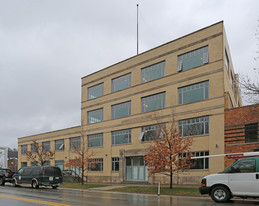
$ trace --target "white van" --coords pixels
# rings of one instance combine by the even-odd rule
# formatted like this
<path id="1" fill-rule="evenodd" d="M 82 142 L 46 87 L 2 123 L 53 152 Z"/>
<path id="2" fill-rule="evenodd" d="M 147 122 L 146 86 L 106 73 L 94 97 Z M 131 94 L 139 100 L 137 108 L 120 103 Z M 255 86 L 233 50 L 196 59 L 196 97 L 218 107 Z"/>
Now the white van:
<path id="1" fill-rule="evenodd" d="M 215 202 L 226 202 L 234 196 L 245 198 L 251 197 L 254 198 L 259 198 L 259 157 L 252 157 L 250 158 L 240 159 L 238 160 L 222 172 L 218 174 L 214 174 L 210 175 L 204 177 L 201 182 L 201 186 L 199 190 L 201 194 L 209 194 Z"/>

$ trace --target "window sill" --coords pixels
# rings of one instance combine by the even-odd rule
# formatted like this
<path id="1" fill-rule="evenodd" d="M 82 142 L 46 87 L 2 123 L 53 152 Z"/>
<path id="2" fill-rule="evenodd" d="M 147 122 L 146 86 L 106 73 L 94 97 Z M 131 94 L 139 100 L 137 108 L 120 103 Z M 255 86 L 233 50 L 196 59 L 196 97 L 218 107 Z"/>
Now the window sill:
<path id="1" fill-rule="evenodd" d="M 114 146 L 116 146 L 129 145 L 133 144 L 131 143 L 126 143 L 124 144 L 112 144 L 112 148 Z"/>

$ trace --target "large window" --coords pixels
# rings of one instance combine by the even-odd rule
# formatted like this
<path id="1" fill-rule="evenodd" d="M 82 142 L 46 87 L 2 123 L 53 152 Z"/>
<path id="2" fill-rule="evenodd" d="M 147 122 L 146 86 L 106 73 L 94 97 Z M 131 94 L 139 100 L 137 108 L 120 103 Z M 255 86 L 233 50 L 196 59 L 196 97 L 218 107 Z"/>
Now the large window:
<path id="1" fill-rule="evenodd" d="M 26 154 L 27 152 L 27 145 L 23 145 L 22 144 L 21 149 L 22 154 Z"/>
<path id="2" fill-rule="evenodd" d="M 81 137 L 72 137 L 74 138 L 70 138 L 70 150 L 75 150 L 76 148 L 80 148 L 81 146 Z"/>
<path id="3" fill-rule="evenodd" d="M 131 114 L 131 102 L 129 101 L 130 102 L 126 102 L 118 104 L 112 106 L 112 119 L 120 118 L 128 116 Z"/>
<path id="4" fill-rule="evenodd" d="M 183 71 L 191 69 L 205 64 L 209 62 L 208 53 L 208 46 L 206 46 L 201 48 L 200 48 L 184 54 L 178 56 L 178 71 Z"/>
<path id="5" fill-rule="evenodd" d="M 112 80 L 112 92 L 120 91 L 121 90 L 131 87 L 131 73 L 124 75 L 119 77 Z"/>
<path id="6" fill-rule="evenodd" d="M 119 157 L 112 157 L 112 171 L 115 172 L 119 171 Z"/>
<path id="7" fill-rule="evenodd" d="M 103 121 L 103 109 L 101 109 L 103 108 L 91 111 L 88 112 L 88 124 L 97 123 Z"/>
<path id="8" fill-rule="evenodd" d="M 103 145 L 103 134 L 101 133 L 102 134 L 98 134 L 88 135 L 88 146 L 89 148 L 94 147 L 102 147 Z"/>
<path id="9" fill-rule="evenodd" d="M 64 149 L 64 139 L 59 139 L 61 140 L 55 140 L 55 150 L 58 151 L 63 151 Z"/>
<path id="10" fill-rule="evenodd" d="M 141 76 L 142 80 L 142 83 L 148 82 L 165 76 L 165 61 L 158 63 L 147 67 L 142 69 L 141 72 L 142 78 Z"/>
<path id="11" fill-rule="evenodd" d="M 258 142 L 258 123 L 254 123 L 256 124 L 249 124 L 245 125 L 245 142 L 247 143 L 254 142 Z"/>
<path id="12" fill-rule="evenodd" d="M 188 154 L 192 154 L 192 156 L 197 157 L 202 157 L 198 159 L 191 159 L 190 162 L 192 164 L 190 169 L 197 170 L 202 170 L 209 169 L 209 158 L 207 157 L 201 158 L 204 156 L 209 156 L 209 151 L 201 151 L 197 152 L 193 152 L 187 153 L 183 153 L 183 158 L 187 157 L 188 156 L 190 155 Z"/>
<path id="13" fill-rule="evenodd" d="M 189 136 L 204 135 L 209 134 L 209 117 L 207 116 L 203 116 L 205 117 L 200 117 L 188 119 L 182 120 L 179 121 L 179 134 L 181 137 L 185 136 Z"/>
<path id="14" fill-rule="evenodd" d="M 116 145 L 127 144 L 131 143 L 131 129 L 127 129 L 125 130 L 113 131 L 112 134 L 112 145 Z"/>
<path id="15" fill-rule="evenodd" d="M 160 109 L 165 108 L 165 92 L 157 94 L 150 96 L 144 97 L 141 99 L 142 105 L 142 112 L 147 112 Z"/>
<path id="16" fill-rule="evenodd" d="M 97 85 L 96 85 L 88 88 L 88 98 L 89 100 L 92 99 L 102 96 L 103 96 L 103 92 L 104 84 L 102 83 Z"/>
<path id="17" fill-rule="evenodd" d="M 55 162 L 55 166 L 59 167 L 61 170 L 64 170 L 64 160 L 56 160 Z"/>
<path id="18" fill-rule="evenodd" d="M 198 84 L 189 85 L 184 87 L 178 88 L 178 102 L 179 104 L 183 104 L 195 102 L 205 100 L 209 98 L 209 81 L 204 81 L 206 82 L 196 83 Z"/>
<path id="19" fill-rule="evenodd" d="M 43 152 L 49 152 L 50 150 L 50 141 L 46 141 L 48 142 L 43 142 L 42 144 L 43 148 Z"/>
<path id="20" fill-rule="evenodd" d="M 36 144 L 31 144 L 31 152 L 34 153 L 32 154 L 37 153 L 38 147 L 38 143 L 34 143 Z"/>
<path id="21" fill-rule="evenodd" d="M 93 160 L 89 162 L 88 172 L 89 171 L 103 171 L 103 158 L 97 158 L 93 159 L 90 160 Z"/>
<path id="22" fill-rule="evenodd" d="M 142 127 L 142 131 L 139 139 L 142 141 L 148 141 L 157 140 L 161 139 L 161 134 L 163 131 L 164 126 L 165 128 L 165 124 L 160 124 L 156 125 L 151 125 Z"/>

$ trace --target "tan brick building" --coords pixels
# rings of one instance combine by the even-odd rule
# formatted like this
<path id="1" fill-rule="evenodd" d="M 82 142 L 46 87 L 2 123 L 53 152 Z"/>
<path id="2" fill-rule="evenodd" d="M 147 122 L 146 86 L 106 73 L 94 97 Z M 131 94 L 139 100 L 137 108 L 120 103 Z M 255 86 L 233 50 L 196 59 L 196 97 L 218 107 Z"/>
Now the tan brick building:
<path id="1" fill-rule="evenodd" d="M 88 182 L 120 182 L 143 181 L 152 183 L 160 181 L 164 184 L 168 182 L 167 177 L 159 176 L 148 177 L 148 171 L 144 163 L 143 156 L 147 147 L 151 143 L 158 126 L 157 118 L 159 118 L 159 124 L 167 124 L 172 113 L 179 125 L 179 131 L 182 136 L 190 135 L 194 137 L 192 148 L 193 155 L 204 156 L 210 154 L 219 154 L 224 153 L 224 109 L 241 106 L 242 102 L 232 63 L 223 23 L 223 21 L 177 39 L 106 68 L 82 78 L 82 88 L 81 127 L 53 132 L 27 137 L 19 138 L 19 167 L 25 160 L 25 156 L 21 154 L 26 145 L 29 151 L 32 139 L 50 142 L 50 149 L 55 149 L 55 141 L 65 139 L 65 149 L 57 160 L 65 160 L 72 155 L 68 145 L 72 137 L 82 136 L 86 138 L 88 150 L 95 153 L 94 159 L 99 162 L 98 166 L 88 172 Z M 224 158 L 217 158 L 213 159 L 203 158 L 198 160 L 196 166 L 189 171 L 176 177 L 175 181 L 188 184 L 199 182 L 201 177 L 208 174 L 224 170 Z M 189 128 L 193 128 L 193 134 L 188 134 Z"/>
<path id="2" fill-rule="evenodd" d="M 256 105 L 251 105 L 243 107 L 236 108 L 230 109 L 225 110 L 225 153 L 235 153 L 250 152 L 259 151 L 259 131 L 258 133 L 259 127 L 258 128 L 259 120 L 259 104 L 254 104 Z M 233 164 L 234 159 L 225 158 L 225 167 L 228 167 L 232 162 Z"/>

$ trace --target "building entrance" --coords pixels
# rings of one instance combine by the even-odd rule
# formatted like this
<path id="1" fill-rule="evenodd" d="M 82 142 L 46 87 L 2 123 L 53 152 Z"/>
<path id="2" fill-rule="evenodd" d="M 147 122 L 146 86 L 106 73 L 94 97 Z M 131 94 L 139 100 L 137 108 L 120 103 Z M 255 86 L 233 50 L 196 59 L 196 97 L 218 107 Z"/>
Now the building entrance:
<path id="1" fill-rule="evenodd" d="M 142 157 L 126 157 L 126 180 L 129 181 L 148 181 L 148 171 L 146 166 L 144 162 L 144 158 Z"/>

